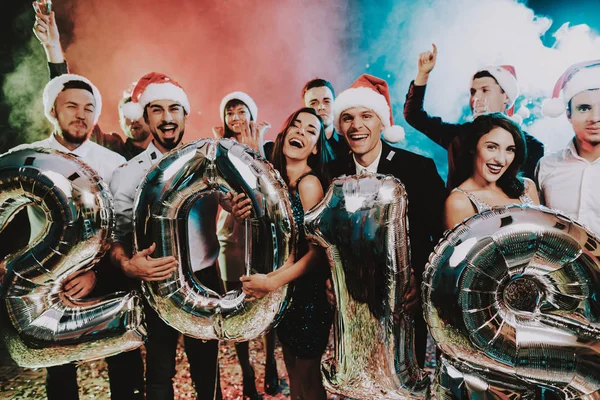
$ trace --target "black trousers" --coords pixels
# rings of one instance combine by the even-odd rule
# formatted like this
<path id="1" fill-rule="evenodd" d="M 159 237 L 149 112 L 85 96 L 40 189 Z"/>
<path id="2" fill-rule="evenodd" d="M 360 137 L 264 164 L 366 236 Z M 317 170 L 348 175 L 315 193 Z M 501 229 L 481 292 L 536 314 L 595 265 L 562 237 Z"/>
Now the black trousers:
<path id="1" fill-rule="evenodd" d="M 121 353 L 105 359 L 107 365 L 110 382 L 111 400 L 144 400 L 144 368 L 140 348 L 127 352 Z M 48 400 L 79 400 L 78 392 L 77 373 L 77 365 L 73 363 L 64 365 L 47 368 L 46 387 Z M 105 257 L 99 262 L 95 268 L 97 272 L 97 281 L 96 286 L 89 297 L 96 297 L 120 291 L 128 291 L 139 287 L 139 281 L 135 281 L 128 278 L 118 269 L 112 266 Z"/>
<path id="2" fill-rule="evenodd" d="M 146 395 L 148 400 L 170 400 L 174 399 L 173 381 L 176 371 L 176 347 L 180 332 L 166 324 L 150 306 L 146 305 L 145 309 L 148 332 L 148 340 L 146 344 Z M 184 336 L 184 345 L 190 366 L 190 374 L 197 393 L 197 399 L 218 400 L 222 399 L 219 375 L 218 356 L 219 349 L 217 340 L 206 341 Z M 212 266 L 196 272 L 196 277 L 206 286 L 214 290 L 218 290 L 220 282 L 216 266 Z"/>

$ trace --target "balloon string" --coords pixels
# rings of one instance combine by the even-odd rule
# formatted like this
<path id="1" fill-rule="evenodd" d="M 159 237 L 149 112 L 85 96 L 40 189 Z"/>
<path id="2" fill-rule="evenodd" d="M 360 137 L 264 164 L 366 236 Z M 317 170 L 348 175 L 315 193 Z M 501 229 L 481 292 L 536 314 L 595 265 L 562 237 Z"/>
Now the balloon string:
<path id="1" fill-rule="evenodd" d="M 250 248 L 249 239 L 249 220 L 248 218 L 244 220 L 245 226 L 245 255 L 244 253 L 245 259 L 245 266 L 246 274 L 250 274 L 250 261 L 249 246 Z"/>

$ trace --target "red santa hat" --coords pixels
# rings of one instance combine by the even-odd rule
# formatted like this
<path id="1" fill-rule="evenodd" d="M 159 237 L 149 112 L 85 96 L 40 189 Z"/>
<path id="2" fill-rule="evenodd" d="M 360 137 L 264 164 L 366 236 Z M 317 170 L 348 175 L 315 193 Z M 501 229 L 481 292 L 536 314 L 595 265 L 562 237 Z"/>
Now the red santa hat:
<path id="1" fill-rule="evenodd" d="M 341 132 L 339 122 L 341 114 L 346 110 L 353 107 L 365 107 L 376 113 L 385 127 L 384 132 L 384 139 L 389 142 L 394 143 L 404 140 L 404 129 L 400 126 L 394 125 L 393 117 L 388 85 L 385 80 L 367 74 L 363 74 L 347 89 L 338 95 L 334 102 L 334 123 L 336 131 Z"/>
<path id="2" fill-rule="evenodd" d="M 542 114 L 548 117 L 558 117 L 565 111 L 570 100 L 576 95 L 587 90 L 600 89 L 600 64 L 600 60 L 595 60 L 591 61 L 587 61 L 575 64 L 569 67 L 561 76 L 556 83 L 553 91 L 552 98 L 544 100 L 542 104 Z"/>
<path id="3" fill-rule="evenodd" d="M 240 91 L 228 93 L 222 100 L 219 109 L 221 117 L 222 122 L 224 122 L 225 111 L 225 107 L 229 101 L 234 100 L 238 100 L 243 102 L 248 108 L 254 121 L 257 121 L 258 117 L 258 109 L 256 104 L 252 98 L 247 94 Z"/>
<path id="4" fill-rule="evenodd" d="M 159 100 L 171 100 L 179 103 L 188 115 L 190 112 L 190 106 L 188 98 L 181 85 L 163 73 L 151 72 L 139 79 L 133 90 L 131 96 L 133 101 L 124 104 L 122 110 L 125 117 L 131 120 L 137 120 L 142 118 L 145 107 L 151 102 Z"/>
<path id="5" fill-rule="evenodd" d="M 56 119 L 50 112 L 54 106 L 58 94 L 63 91 L 66 83 L 74 81 L 80 81 L 90 86 L 95 100 L 94 113 L 94 124 L 96 124 L 101 113 L 102 105 L 102 99 L 99 90 L 86 78 L 82 76 L 74 74 L 64 74 L 54 78 L 46 84 L 43 94 L 43 101 L 45 116 L 51 122 L 56 125 L 57 123 Z"/>
<path id="6" fill-rule="evenodd" d="M 477 72 L 481 72 L 485 71 L 489 73 L 493 76 L 508 98 L 509 102 L 505 111 L 509 117 L 513 117 L 514 111 L 514 104 L 519 95 L 519 90 L 515 68 L 510 65 L 497 65 L 499 66 L 489 65 L 478 70 Z"/>

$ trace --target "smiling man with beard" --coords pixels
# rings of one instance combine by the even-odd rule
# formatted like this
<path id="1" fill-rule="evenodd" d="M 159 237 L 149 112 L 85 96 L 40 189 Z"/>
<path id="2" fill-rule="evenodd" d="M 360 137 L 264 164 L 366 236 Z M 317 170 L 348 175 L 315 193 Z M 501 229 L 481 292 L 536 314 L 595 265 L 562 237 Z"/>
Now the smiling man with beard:
<path id="1" fill-rule="evenodd" d="M 190 111 L 187 95 L 179 84 L 164 74 L 151 72 L 141 78 L 132 92 L 132 101 L 123 106 L 123 116 L 131 120 L 137 120 L 143 117 L 148 126 L 153 138 L 147 149 L 115 171 L 111 185 L 117 222 L 115 238 L 110 255 L 113 264 L 122 269 L 128 277 L 145 281 L 159 281 L 168 278 L 177 269 L 177 260 L 173 257 L 152 258 L 152 254 L 156 248 L 155 244 L 134 254 L 132 244 L 134 199 L 138 186 L 146 174 L 165 154 L 179 145 L 183 137 L 186 118 Z M 146 302 L 145 311 L 148 334 L 146 346 L 146 399 L 174 399 L 173 380 L 175 373 L 176 346 L 180 333 L 166 324 Z M 220 283 L 216 265 L 219 249 L 216 233 L 217 196 L 205 196 L 196 202 L 190 213 L 188 229 L 191 265 L 196 278 L 205 285 L 215 290 L 219 289 Z M 190 365 L 190 374 L 199 398 L 221 398 L 218 369 L 218 341 L 205 341 L 184 336 L 185 349 Z"/>
<path id="2" fill-rule="evenodd" d="M 115 169 L 126 161 L 122 156 L 93 142 L 89 139 L 101 113 L 102 101 L 99 91 L 89 80 L 82 76 L 71 74 L 65 74 L 52 79 L 46 86 L 43 93 L 43 100 L 45 115 L 54 126 L 54 131 L 49 138 L 29 144 L 18 146 L 14 150 L 37 147 L 49 148 L 76 155 L 97 172 L 104 181 L 109 185 Z M 106 359 L 110 378 L 111 398 L 116 399 L 143 399 L 143 367 L 140 350 L 136 349 L 130 352 L 122 353 Z M 49 399 L 73 400 L 78 398 L 77 372 L 75 363 L 48 368 L 46 387 Z M 94 271 L 87 271 L 67 278 L 62 289 L 66 294 L 76 299 L 99 294 L 96 285 L 96 275 Z M 29 241 L 35 240 L 45 223 L 46 218 L 42 211 L 35 207 L 27 207 L 27 219 L 31 228 Z M 99 274 L 108 273 L 112 281 L 119 281 L 118 273 L 100 262 L 94 268 Z M 19 231 L 23 233 L 23 225 L 19 225 Z"/>

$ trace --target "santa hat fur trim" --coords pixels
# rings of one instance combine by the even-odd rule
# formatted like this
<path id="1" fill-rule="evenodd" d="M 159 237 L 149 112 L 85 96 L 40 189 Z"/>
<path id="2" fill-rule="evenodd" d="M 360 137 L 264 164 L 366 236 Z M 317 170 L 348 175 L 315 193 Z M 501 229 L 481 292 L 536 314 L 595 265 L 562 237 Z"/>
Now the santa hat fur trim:
<path id="1" fill-rule="evenodd" d="M 487 71 L 495 78 L 499 85 L 507 96 L 509 101 L 506 108 L 507 115 L 512 116 L 514 112 L 514 104 L 519 95 L 519 88 L 514 67 L 510 65 L 498 65 L 500 66 L 491 65 L 481 68 L 478 72 Z"/>
<path id="2" fill-rule="evenodd" d="M 389 142 L 394 143 L 404 140 L 405 135 L 404 130 L 401 126 L 393 125 L 393 119 L 391 115 L 391 107 L 386 97 L 374 89 L 364 86 L 352 87 L 344 91 L 337 96 L 334 102 L 334 123 L 336 131 L 341 132 L 339 120 L 343 111 L 355 107 L 365 107 L 376 113 L 384 126 L 384 139 Z"/>
<path id="3" fill-rule="evenodd" d="M 123 105 L 122 110 L 123 114 L 127 119 L 136 120 L 142 118 L 146 105 L 154 101 L 161 100 L 170 100 L 179 103 L 184 109 L 187 115 L 190 113 L 190 104 L 187 95 L 181 86 L 175 81 L 163 74 L 151 72 L 140 79 L 136 85 L 132 93 L 132 101 Z"/>
<path id="4" fill-rule="evenodd" d="M 56 118 L 52 116 L 50 112 L 54 106 L 56 99 L 60 92 L 62 92 L 66 83 L 73 81 L 80 81 L 89 85 L 92 89 L 95 100 L 94 115 L 94 124 L 97 123 L 101 113 L 102 107 L 102 99 L 99 91 L 95 85 L 91 83 L 88 79 L 82 76 L 74 74 L 64 74 L 54 78 L 46 84 L 43 94 L 43 102 L 45 115 L 47 119 L 55 125 L 57 124 Z"/>
<path id="5" fill-rule="evenodd" d="M 549 117 L 558 117 L 564 113 L 570 100 L 576 95 L 587 90 L 600 89 L 600 60 L 596 60 L 576 64 L 568 68 L 555 85 L 551 99 L 545 99 L 542 104 L 542 115 Z"/>
<path id="6" fill-rule="evenodd" d="M 224 122 L 225 107 L 228 102 L 232 100 L 239 100 L 243 102 L 248 108 L 251 114 L 254 121 L 257 121 L 258 117 L 258 109 L 256 104 L 252 98 L 247 94 L 243 92 L 239 91 L 235 91 L 228 94 L 223 98 L 220 104 L 219 109 L 222 122 Z"/>

